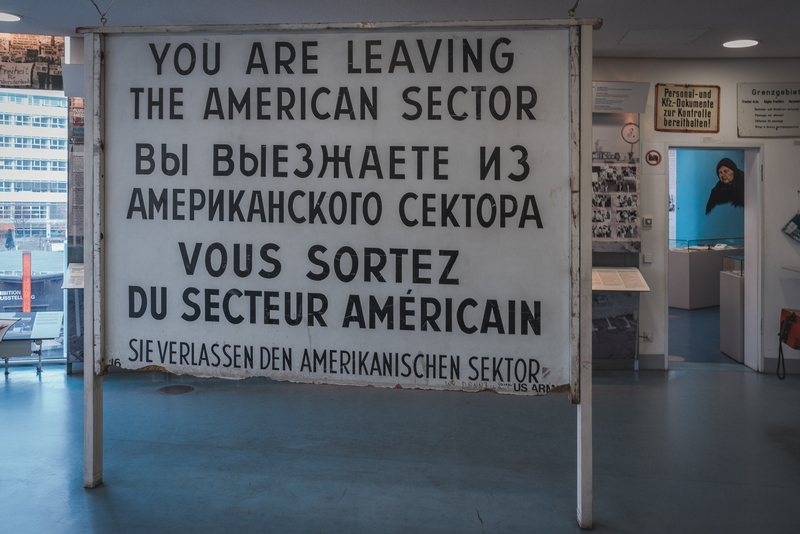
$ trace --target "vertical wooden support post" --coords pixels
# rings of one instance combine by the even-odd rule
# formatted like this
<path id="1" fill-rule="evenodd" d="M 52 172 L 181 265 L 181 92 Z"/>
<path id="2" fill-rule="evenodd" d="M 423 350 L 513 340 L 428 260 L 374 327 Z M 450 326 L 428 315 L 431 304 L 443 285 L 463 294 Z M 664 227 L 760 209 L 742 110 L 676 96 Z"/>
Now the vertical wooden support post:
<path id="1" fill-rule="evenodd" d="M 85 103 L 85 137 L 91 141 L 91 163 L 86 166 L 84 196 L 84 224 L 85 276 L 84 299 L 85 306 L 84 327 L 84 487 L 93 488 L 102 483 L 103 459 L 103 401 L 102 397 L 103 371 L 103 343 L 101 325 L 101 289 L 100 282 L 102 275 L 102 229 L 101 222 L 103 161 L 102 138 L 103 132 L 102 85 L 103 37 L 98 34 L 88 34 L 84 39 L 86 64 L 85 73 L 86 98 Z"/>
<path id="2" fill-rule="evenodd" d="M 580 262 L 580 285 L 581 289 L 580 308 L 580 367 L 579 376 L 580 400 L 577 413 L 578 484 L 577 507 L 577 522 L 582 529 L 593 529 L 593 473 L 592 428 L 592 354 L 591 339 L 592 300 L 591 279 L 592 259 L 591 206 L 592 102 L 592 26 L 583 24 L 580 28 L 580 115 L 581 122 L 580 143 L 580 197 L 582 201 L 580 208 L 580 246 L 582 252 Z"/>
<path id="3" fill-rule="evenodd" d="M 102 397 L 102 376 L 94 374 L 93 367 L 84 361 L 84 488 L 94 488 L 102 483 L 103 456 L 102 415 L 103 408 Z"/>

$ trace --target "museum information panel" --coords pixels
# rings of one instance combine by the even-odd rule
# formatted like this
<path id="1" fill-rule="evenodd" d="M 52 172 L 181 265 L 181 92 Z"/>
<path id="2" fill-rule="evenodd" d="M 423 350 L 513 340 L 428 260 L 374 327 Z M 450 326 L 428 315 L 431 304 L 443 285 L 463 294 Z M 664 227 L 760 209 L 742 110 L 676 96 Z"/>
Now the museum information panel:
<path id="1" fill-rule="evenodd" d="M 107 362 L 129 369 L 162 369 L 181 374 L 235 378 L 262 376 L 291 381 L 436 389 L 493 390 L 504 393 L 543 394 L 570 384 L 570 41 L 567 27 L 539 29 L 435 29 L 348 31 L 116 34 L 105 40 L 104 312 Z"/>
<path id="2" fill-rule="evenodd" d="M 741 137 L 800 137 L 800 83 L 743 83 L 737 84 L 738 98 L 737 114 L 738 134 Z"/>

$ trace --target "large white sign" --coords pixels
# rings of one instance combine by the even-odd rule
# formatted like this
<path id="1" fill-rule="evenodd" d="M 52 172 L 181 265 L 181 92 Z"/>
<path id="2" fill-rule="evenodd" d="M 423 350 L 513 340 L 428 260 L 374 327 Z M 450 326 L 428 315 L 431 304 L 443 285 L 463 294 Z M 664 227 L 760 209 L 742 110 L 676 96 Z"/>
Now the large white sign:
<path id="1" fill-rule="evenodd" d="M 738 137 L 800 137 L 800 83 L 737 83 L 738 99 Z"/>
<path id="2" fill-rule="evenodd" d="M 265 376 L 291 381 L 543 394 L 569 384 L 571 287 L 570 100 L 570 41 L 567 27 L 537 29 L 418 29 L 401 31 L 117 34 L 105 38 L 105 99 L 104 312 L 107 358 L 121 367 L 234 378 Z"/>

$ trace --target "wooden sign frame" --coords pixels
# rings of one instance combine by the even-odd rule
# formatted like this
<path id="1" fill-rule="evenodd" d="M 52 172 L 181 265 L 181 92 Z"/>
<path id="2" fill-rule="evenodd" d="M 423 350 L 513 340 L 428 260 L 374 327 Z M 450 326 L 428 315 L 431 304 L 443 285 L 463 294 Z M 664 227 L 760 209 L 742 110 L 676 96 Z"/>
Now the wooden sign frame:
<path id="1" fill-rule="evenodd" d="M 569 143 L 570 265 L 570 306 L 563 320 L 569 322 L 569 398 L 577 407 L 577 519 L 581 528 L 592 529 L 592 410 L 591 309 L 591 197 L 592 31 L 603 23 L 597 19 L 568 19 L 562 20 L 429 23 L 366 23 L 320 24 L 95 28 L 77 29 L 83 34 L 87 67 L 85 71 L 86 95 L 86 137 L 91 147 L 91 163 L 86 168 L 85 209 L 85 235 L 92 240 L 86 258 L 85 316 L 84 417 L 84 486 L 91 489 L 102 483 L 103 473 L 103 414 L 102 389 L 103 377 L 112 363 L 107 353 L 109 341 L 107 294 L 111 289 L 106 284 L 108 266 L 106 214 L 108 196 L 106 192 L 106 169 L 114 165 L 105 158 L 110 148 L 105 137 L 108 126 L 106 112 L 106 40 L 113 40 L 115 34 L 134 34 L 210 32 L 341 31 L 355 32 L 381 30 L 438 29 L 444 30 L 561 27 L 569 30 L 569 88 L 568 135 L 562 142 Z"/>

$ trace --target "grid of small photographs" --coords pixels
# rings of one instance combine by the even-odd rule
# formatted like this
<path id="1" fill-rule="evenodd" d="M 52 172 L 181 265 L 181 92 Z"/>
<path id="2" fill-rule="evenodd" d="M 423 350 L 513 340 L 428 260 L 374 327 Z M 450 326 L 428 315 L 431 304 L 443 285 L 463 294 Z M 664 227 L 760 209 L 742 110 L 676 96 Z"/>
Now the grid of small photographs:
<path id="1" fill-rule="evenodd" d="M 631 163 L 615 163 L 595 162 L 592 167 L 593 207 L 592 223 L 593 237 L 597 239 L 606 239 L 616 241 L 624 240 L 639 241 L 639 225 L 638 221 L 639 213 L 637 164 Z"/>

